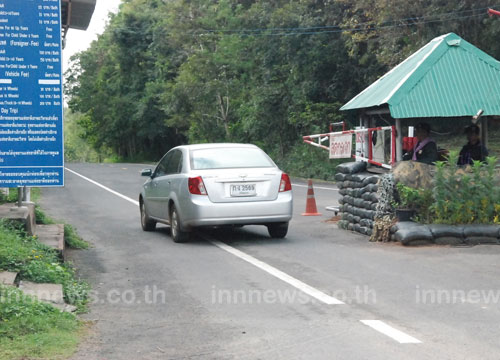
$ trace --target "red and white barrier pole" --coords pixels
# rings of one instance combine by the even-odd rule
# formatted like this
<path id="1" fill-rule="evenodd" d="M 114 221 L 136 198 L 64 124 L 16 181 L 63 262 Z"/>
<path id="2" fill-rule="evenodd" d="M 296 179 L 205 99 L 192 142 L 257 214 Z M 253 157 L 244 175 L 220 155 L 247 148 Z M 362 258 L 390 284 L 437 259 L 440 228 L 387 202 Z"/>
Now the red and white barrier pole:
<path id="1" fill-rule="evenodd" d="M 495 16 L 493 15 L 500 16 L 500 11 L 495 10 L 491 9 L 488 9 L 488 14 L 491 16 Z"/>

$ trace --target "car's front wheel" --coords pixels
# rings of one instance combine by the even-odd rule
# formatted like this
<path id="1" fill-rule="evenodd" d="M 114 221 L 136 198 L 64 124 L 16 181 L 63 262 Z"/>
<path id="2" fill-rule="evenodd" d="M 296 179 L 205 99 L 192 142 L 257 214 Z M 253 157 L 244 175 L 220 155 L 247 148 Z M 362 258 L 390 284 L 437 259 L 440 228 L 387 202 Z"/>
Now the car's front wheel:
<path id="1" fill-rule="evenodd" d="M 285 222 L 283 223 L 271 223 L 267 225 L 268 230 L 269 234 L 272 238 L 283 238 L 287 235 L 289 222 Z"/>
<path id="2" fill-rule="evenodd" d="M 151 219 L 148 215 L 143 200 L 142 202 L 141 200 L 140 205 L 141 225 L 143 230 L 146 231 L 154 231 L 156 227 L 157 222 Z"/>
<path id="3" fill-rule="evenodd" d="M 188 241 L 189 237 L 189 233 L 185 231 L 182 230 L 181 222 L 179 216 L 178 212 L 174 204 L 172 207 L 170 213 L 170 219 L 171 235 L 174 242 L 178 243 L 182 243 Z"/>

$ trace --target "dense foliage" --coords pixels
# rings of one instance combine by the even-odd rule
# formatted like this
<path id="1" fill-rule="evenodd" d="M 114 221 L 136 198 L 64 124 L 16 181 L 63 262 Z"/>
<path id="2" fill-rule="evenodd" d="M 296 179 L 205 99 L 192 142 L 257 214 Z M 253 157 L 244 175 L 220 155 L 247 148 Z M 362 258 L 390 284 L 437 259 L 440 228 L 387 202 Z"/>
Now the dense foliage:
<path id="1" fill-rule="evenodd" d="M 72 66 L 67 74 L 67 92 L 70 108 L 80 114 L 79 123 L 83 130 L 82 136 L 98 151 L 112 151 L 119 157 L 156 160 L 168 149 L 181 143 L 231 141 L 254 143 L 264 148 L 282 165 L 306 176 L 331 172 L 325 152 L 302 145 L 301 136 L 326 130 L 330 121 L 356 120 L 338 111 L 339 107 L 393 66 L 434 37 L 449 32 L 455 32 L 495 57 L 500 59 L 500 19 L 487 17 L 485 8 L 496 4 L 486 0 L 431 0 L 410 2 L 403 0 L 304 0 L 297 1 L 227 0 L 124 0 L 118 14 L 111 16 L 106 30 L 90 48 L 74 57 Z M 310 163 L 322 164 L 313 168 L 307 167 Z"/>
<path id="2" fill-rule="evenodd" d="M 475 161 L 472 166 L 464 168 L 457 166 L 459 152 L 451 151 L 446 162 L 440 161 L 436 162 L 436 172 L 432 188 L 423 188 L 417 189 L 398 183 L 396 187 L 396 200 L 392 205 L 400 209 L 410 209 L 416 211 L 413 220 L 423 223 L 455 224 L 500 224 L 500 200 L 499 173 L 495 169 L 498 159 L 494 157 L 487 157 L 485 162 Z"/>
<path id="3" fill-rule="evenodd" d="M 463 171 L 459 171 L 456 164 L 458 159 L 458 152 L 451 152 L 447 162 L 436 162 L 436 171 L 435 184 L 433 192 L 434 202 L 432 209 L 434 213 L 433 219 L 435 223 L 456 224 L 484 224 L 491 223 L 500 224 L 500 189 L 498 185 L 498 176 L 495 172 L 495 166 L 498 160 L 493 157 L 488 157 L 486 163 L 475 161 L 472 166 L 471 173 L 463 173 Z"/>

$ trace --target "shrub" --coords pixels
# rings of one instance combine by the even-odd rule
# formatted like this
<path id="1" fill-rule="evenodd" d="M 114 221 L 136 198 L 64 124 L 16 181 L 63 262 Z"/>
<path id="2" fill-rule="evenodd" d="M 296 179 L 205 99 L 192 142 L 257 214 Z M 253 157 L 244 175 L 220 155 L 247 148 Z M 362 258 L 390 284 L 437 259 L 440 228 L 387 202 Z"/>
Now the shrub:
<path id="1" fill-rule="evenodd" d="M 499 219 L 500 213 L 500 192 L 498 186 L 495 186 L 495 167 L 497 159 L 493 157 L 488 157 L 485 164 L 478 161 L 473 162 L 471 173 L 466 173 L 457 166 L 458 152 L 450 152 L 449 157 L 447 162 L 436 162 L 436 172 L 435 183 L 433 191 L 434 202 L 432 207 L 434 222 L 449 224 L 500 223 Z"/>
<path id="2" fill-rule="evenodd" d="M 414 218 L 415 221 L 428 223 L 432 221 L 433 214 L 432 211 L 432 205 L 434 201 L 433 196 L 432 189 L 415 189 L 400 183 L 396 184 L 397 194 L 397 199 L 394 205 L 399 208 L 415 210 L 416 214 Z"/>

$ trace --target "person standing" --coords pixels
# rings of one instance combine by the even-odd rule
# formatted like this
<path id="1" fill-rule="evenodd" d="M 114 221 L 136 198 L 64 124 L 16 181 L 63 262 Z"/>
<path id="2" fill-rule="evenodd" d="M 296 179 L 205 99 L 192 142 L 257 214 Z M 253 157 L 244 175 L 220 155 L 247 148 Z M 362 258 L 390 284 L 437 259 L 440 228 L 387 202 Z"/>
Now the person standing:
<path id="1" fill-rule="evenodd" d="M 436 142 L 430 137 L 431 128 L 429 124 L 425 123 L 418 123 L 415 128 L 415 134 L 418 140 L 413 149 L 407 153 L 403 155 L 403 160 L 411 160 L 428 164 L 432 164 L 438 160 L 438 154 Z"/>
<path id="2" fill-rule="evenodd" d="M 486 147 L 481 143 L 480 138 L 480 130 L 479 126 L 473 124 L 465 127 L 465 133 L 467 137 L 468 143 L 464 145 L 459 155 L 458 165 L 472 165 L 474 161 L 479 161 L 484 162 L 488 155 L 488 151 Z"/>

